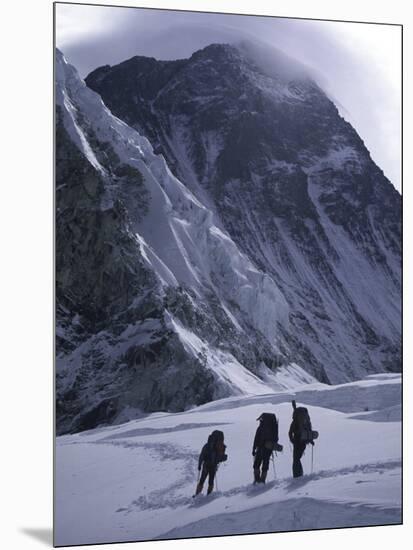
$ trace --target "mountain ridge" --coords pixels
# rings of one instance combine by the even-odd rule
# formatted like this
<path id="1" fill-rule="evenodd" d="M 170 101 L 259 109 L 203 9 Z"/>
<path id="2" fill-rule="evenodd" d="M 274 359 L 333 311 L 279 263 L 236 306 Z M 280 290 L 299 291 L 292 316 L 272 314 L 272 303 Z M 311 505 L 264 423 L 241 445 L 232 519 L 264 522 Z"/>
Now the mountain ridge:
<path id="1" fill-rule="evenodd" d="M 255 312 L 261 308 L 276 325 L 286 306 L 274 281 L 264 273 L 260 273 L 239 250 L 227 234 L 214 225 L 214 217 L 170 171 L 162 156 L 155 155 L 148 141 L 109 112 L 98 95 L 90 91 L 58 52 L 57 89 L 57 300 L 57 424 L 59 433 L 90 428 L 102 422 L 119 422 L 147 411 L 180 410 L 221 397 L 247 392 L 266 393 L 272 388 L 260 379 L 264 376 L 272 384 L 270 365 L 287 363 L 285 353 L 261 333 L 269 328 Z"/>
<path id="2" fill-rule="evenodd" d="M 83 430 L 103 423 L 120 422 L 154 410 L 179 410 L 238 393 L 268 393 L 279 387 L 284 374 L 329 382 L 351 381 L 368 373 L 400 369 L 400 222 L 397 217 L 397 200 L 380 170 L 372 162 L 360 138 L 316 84 L 307 78 L 290 80 L 267 75 L 239 50 L 211 46 L 185 60 L 160 62 L 136 56 L 116 66 L 99 68 L 86 78 L 87 88 L 59 51 L 57 61 L 57 154 L 57 352 L 58 433 Z M 383 215 L 382 206 L 396 213 Z"/>
<path id="3" fill-rule="evenodd" d="M 252 62 L 254 51 L 248 55 L 233 46 L 211 45 L 190 57 L 179 72 L 153 92 L 151 99 L 147 100 L 140 94 L 147 78 L 143 70 L 137 76 L 127 63 L 116 67 L 99 83 L 94 82 L 93 73 L 86 78 L 86 83 L 100 93 L 112 111 L 150 138 L 157 151 L 163 154 L 172 170 L 196 195 L 209 203 L 233 239 L 260 269 L 274 275 L 279 284 L 284 279 L 283 293 L 287 293 L 290 285 L 290 267 L 295 273 L 294 295 L 307 286 L 307 297 L 313 293 L 320 306 L 313 320 L 301 309 L 296 323 L 313 326 L 340 302 L 341 311 L 350 311 L 350 319 L 345 315 L 333 330 L 348 332 L 347 325 L 352 325 L 348 346 L 353 348 L 352 339 L 361 340 L 364 348 L 356 359 L 347 353 L 343 364 L 353 378 L 357 369 L 352 363 L 362 361 L 373 370 L 378 359 L 365 350 L 390 336 L 390 353 L 384 352 L 385 365 L 398 346 L 400 331 L 400 196 L 371 158 L 362 140 L 316 83 L 309 78 L 284 80 L 268 76 L 276 74 L 276 66 L 263 75 L 262 64 Z M 358 281 L 366 293 L 355 290 L 350 276 L 352 257 L 360 269 Z M 313 281 L 314 276 L 324 279 L 330 291 L 327 296 Z M 363 284 L 364 277 L 373 279 L 374 292 Z M 332 355 L 331 350 L 320 363 L 325 365 Z M 323 339 L 332 328 L 325 323 Z M 338 266 L 345 263 L 346 278 Z M 304 269 L 311 273 L 303 278 L 300 274 Z M 393 369 L 400 362 L 396 353 Z M 384 313 L 384 324 L 376 312 Z M 332 234 L 336 234 L 337 243 L 332 243 Z M 120 84 L 126 87 L 120 96 Z M 330 375 L 331 381 L 343 381 Z M 290 304 L 297 301 L 292 295 Z"/>

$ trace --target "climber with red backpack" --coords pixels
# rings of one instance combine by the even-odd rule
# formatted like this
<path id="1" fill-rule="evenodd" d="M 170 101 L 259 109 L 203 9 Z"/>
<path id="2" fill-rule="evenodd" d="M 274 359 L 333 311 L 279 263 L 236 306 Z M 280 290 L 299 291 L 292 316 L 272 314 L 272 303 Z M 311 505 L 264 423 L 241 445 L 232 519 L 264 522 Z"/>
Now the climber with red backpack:
<path id="1" fill-rule="evenodd" d="M 195 496 L 202 492 L 203 486 L 206 479 L 208 476 L 208 485 L 207 494 L 210 494 L 213 490 L 215 477 L 219 463 L 226 461 L 228 457 L 225 452 L 226 446 L 224 443 L 224 433 L 219 430 L 215 430 L 209 435 L 207 443 L 203 447 L 199 456 L 198 463 L 198 470 L 200 474 L 196 489 Z"/>
<path id="2" fill-rule="evenodd" d="M 312 429 L 311 420 L 307 408 L 303 407 L 297 407 L 295 400 L 292 401 L 293 409 L 293 417 L 289 432 L 289 438 L 293 446 L 293 477 L 301 477 L 303 474 L 303 469 L 301 459 L 308 443 L 314 446 L 314 439 L 317 439 L 319 433 Z"/>

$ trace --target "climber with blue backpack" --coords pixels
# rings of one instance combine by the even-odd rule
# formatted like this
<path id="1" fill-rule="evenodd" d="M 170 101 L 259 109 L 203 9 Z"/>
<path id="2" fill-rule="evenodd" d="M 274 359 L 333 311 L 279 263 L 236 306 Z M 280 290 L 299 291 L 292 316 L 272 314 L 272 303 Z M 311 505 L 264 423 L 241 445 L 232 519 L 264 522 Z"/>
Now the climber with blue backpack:
<path id="1" fill-rule="evenodd" d="M 292 469 L 294 478 L 301 477 L 303 474 L 303 469 L 301 459 L 305 451 L 307 444 L 314 446 L 314 439 L 317 439 L 319 433 L 312 429 L 311 420 L 307 408 L 303 407 L 297 407 L 295 400 L 292 401 L 293 413 L 292 422 L 289 431 L 289 438 L 293 446 L 293 465 Z"/>

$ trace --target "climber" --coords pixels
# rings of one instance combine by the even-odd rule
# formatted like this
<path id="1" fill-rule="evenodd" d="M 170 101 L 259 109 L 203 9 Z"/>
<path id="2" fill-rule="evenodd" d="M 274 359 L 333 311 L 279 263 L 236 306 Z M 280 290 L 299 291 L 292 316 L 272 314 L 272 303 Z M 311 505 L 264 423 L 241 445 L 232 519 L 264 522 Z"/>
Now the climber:
<path id="1" fill-rule="evenodd" d="M 293 477 L 301 477 L 303 474 L 303 468 L 301 463 L 301 459 L 308 444 L 314 445 L 314 441 L 318 436 L 318 432 L 312 430 L 312 427 L 310 417 L 307 408 L 303 407 L 297 407 L 295 400 L 292 401 L 293 409 L 293 417 L 289 432 L 289 438 L 293 446 Z"/>
<path id="2" fill-rule="evenodd" d="M 262 413 L 258 419 L 260 423 L 256 431 L 253 446 L 252 455 L 255 456 L 253 465 L 254 475 L 254 483 L 265 483 L 269 466 L 270 459 L 274 450 L 282 450 L 282 447 L 278 445 L 278 423 L 275 414 L 271 413 Z"/>
<path id="3" fill-rule="evenodd" d="M 222 431 L 218 430 L 215 430 L 209 435 L 207 443 L 203 447 L 199 456 L 198 463 L 198 470 L 200 473 L 200 477 L 196 489 L 195 496 L 202 492 L 203 486 L 206 479 L 208 476 L 208 485 L 207 494 L 210 494 L 213 490 L 215 477 L 219 463 L 227 460 L 226 447 L 224 443 L 224 435 Z"/>

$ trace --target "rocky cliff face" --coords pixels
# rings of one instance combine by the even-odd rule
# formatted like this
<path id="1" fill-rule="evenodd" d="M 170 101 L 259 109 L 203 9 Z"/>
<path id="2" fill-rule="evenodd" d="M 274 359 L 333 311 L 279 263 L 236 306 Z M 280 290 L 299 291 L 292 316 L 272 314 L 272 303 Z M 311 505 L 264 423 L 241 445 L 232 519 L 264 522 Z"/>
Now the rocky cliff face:
<path id="1" fill-rule="evenodd" d="M 166 62 L 137 56 L 116 66 L 99 68 L 86 78 L 87 84 L 99 93 L 112 111 L 148 137 L 174 172 L 196 196 L 208 204 L 239 248 L 249 257 L 256 267 L 274 278 L 289 306 L 289 321 L 280 331 L 289 344 L 293 358 L 320 379 L 334 383 L 356 378 L 367 372 L 400 369 L 400 277 L 401 197 L 375 164 L 357 133 L 339 114 L 335 106 L 304 70 L 277 53 L 273 56 L 258 46 L 244 43 L 238 46 L 215 44 L 193 54 L 190 59 Z"/>
<path id="2" fill-rule="evenodd" d="M 214 216 L 170 171 L 163 157 L 155 155 L 148 141 L 109 112 L 98 95 L 90 90 L 58 51 L 57 56 L 56 214 L 57 226 L 56 261 L 57 333 L 57 425 L 59 433 L 90 428 L 100 423 L 125 420 L 144 411 L 178 410 L 237 393 L 266 393 L 275 382 L 271 370 L 288 362 L 288 353 L 274 337 L 277 328 L 288 316 L 288 305 L 273 279 L 257 269 L 222 228 L 215 225 Z"/>
<path id="3" fill-rule="evenodd" d="M 372 160 L 359 137 L 303 69 L 278 55 L 269 65 L 264 51 L 244 44 L 237 47 L 213 44 L 186 60 L 167 62 L 137 56 L 117 66 L 97 68 L 84 82 L 57 51 L 56 173 L 57 417 L 58 432 L 76 431 L 109 422 L 118 422 L 148 411 L 178 410 L 237 393 L 267 393 L 289 377 L 337 382 L 358 378 L 369 372 L 400 369 L 400 197 Z"/>

